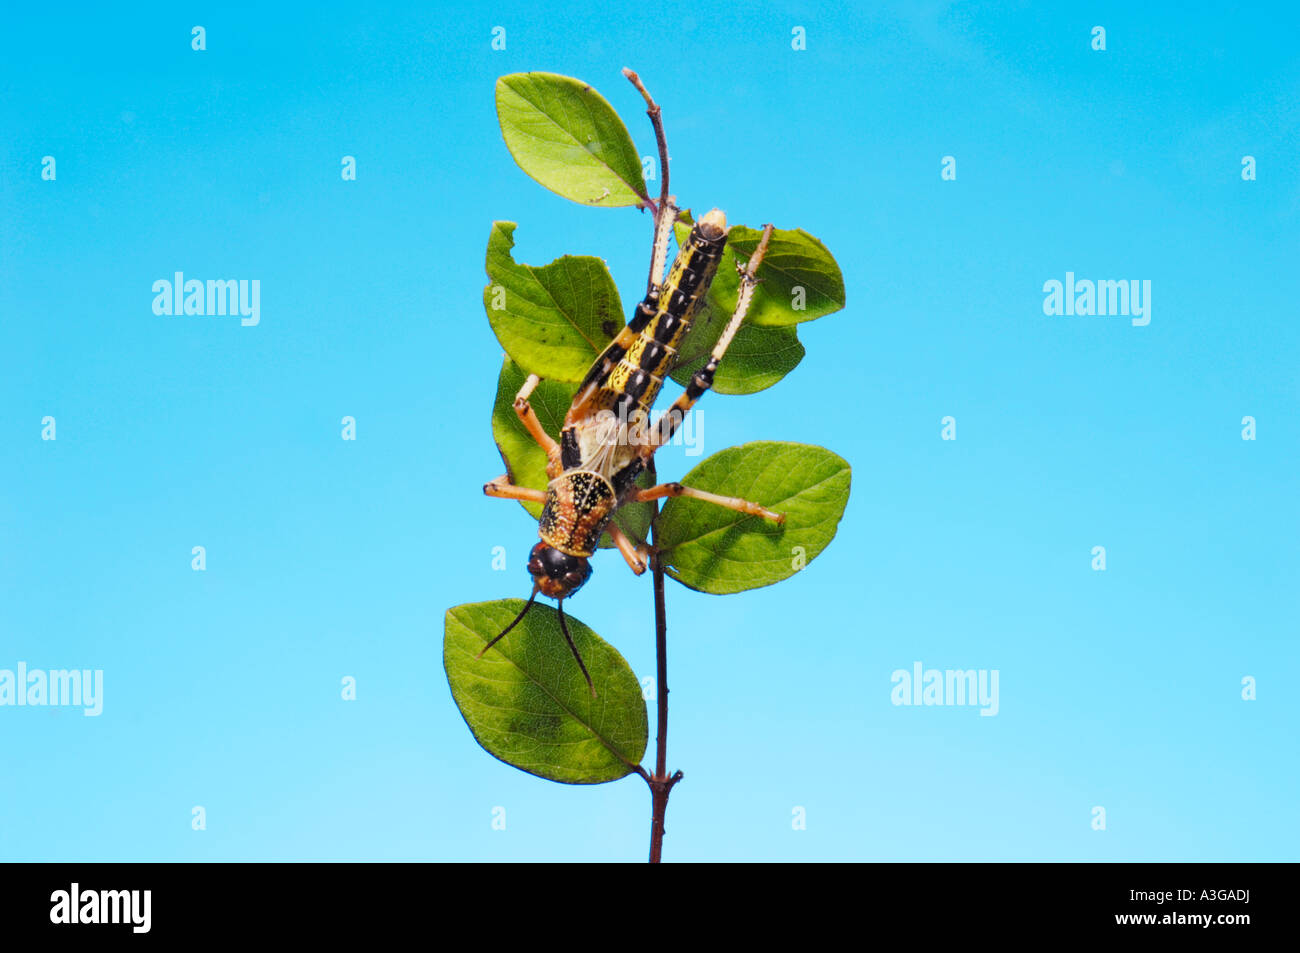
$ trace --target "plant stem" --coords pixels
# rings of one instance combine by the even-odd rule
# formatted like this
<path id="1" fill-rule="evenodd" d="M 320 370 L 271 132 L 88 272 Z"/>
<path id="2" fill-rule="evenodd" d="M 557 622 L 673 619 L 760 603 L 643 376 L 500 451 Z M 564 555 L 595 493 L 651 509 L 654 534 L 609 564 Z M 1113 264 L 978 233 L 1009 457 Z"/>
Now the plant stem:
<path id="1" fill-rule="evenodd" d="M 667 671 L 667 630 L 665 596 L 665 574 L 655 542 L 652 519 L 652 549 L 651 562 L 655 608 L 656 652 L 657 724 L 655 772 L 652 776 L 644 775 L 652 795 L 652 818 L 649 863 L 661 863 L 666 811 L 671 788 L 683 777 L 680 770 L 669 777 L 667 773 L 668 696 Z M 657 481 L 652 459 L 648 468 L 653 483 Z M 654 505 L 656 518 L 659 507 L 657 500 Z"/>
<path id="2" fill-rule="evenodd" d="M 667 753 L 668 707 L 665 578 L 657 547 L 657 536 L 654 525 L 659 513 L 658 500 L 653 503 L 650 540 L 655 609 L 656 643 L 657 732 L 655 770 L 652 776 L 638 766 L 637 771 L 646 781 L 652 793 L 652 818 L 649 863 L 661 862 L 667 803 L 672 787 L 683 777 L 680 771 L 668 776 L 666 763 Z M 662 281 L 667 247 L 676 211 L 669 190 L 669 161 L 661 110 L 635 72 L 625 67 L 623 73 L 644 98 L 655 135 L 660 161 L 660 200 L 657 205 L 644 196 L 644 202 L 654 211 L 655 223 L 650 272 L 647 283 L 647 296 L 654 292 Z M 646 467 L 653 484 L 658 482 L 652 457 Z"/>
<path id="3" fill-rule="evenodd" d="M 657 710 L 656 777 L 663 777 L 666 772 L 666 756 L 668 719 L 667 651 L 666 636 L 665 575 L 657 551 L 653 558 L 653 587 L 655 607 L 657 678 Z"/>
<path id="4" fill-rule="evenodd" d="M 625 67 L 622 72 L 644 98 L 647 106 L 647 114 L 651 120 L 659 155 L 661 186 L 659 208 L 668 204 L 669 194 L 668 172 L 669 162 L 666 138 L 662 125 L 661 110 L 636 73 Z"/>
<path id="5" fill-rule="evenodd" d="M 669 192 L 669 161 L 665 135 L 662 123 L 662 110 L 655 102 L 637 74 L 630 69 L 624 68 L 623 73 L 640 93 L 647 104 L 647 114 L 654 130 L 660 158 L 660 199 L 657 205 L 646 196 L 642 196 L 644 204 L 651 209 L 654 215 L 654 231 L 650 269 L 647 282 L 647 295 L 654 293 L 662 281 L 668 245 L 677 213 L 673 199 Z"/>

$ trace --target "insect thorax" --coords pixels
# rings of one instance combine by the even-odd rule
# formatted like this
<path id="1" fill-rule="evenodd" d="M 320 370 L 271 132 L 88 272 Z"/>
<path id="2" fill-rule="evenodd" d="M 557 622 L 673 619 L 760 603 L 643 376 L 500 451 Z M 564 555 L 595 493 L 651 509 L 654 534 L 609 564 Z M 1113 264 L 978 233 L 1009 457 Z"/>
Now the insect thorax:
<path id="1" fill-rule="evenodd" d="M 617 504 L 617 497 L 611 482 L 599 474 L 588 470 L 579 469 L 566 471 L 549 483 L 539 525 L 539 537 L 547 544 L 569 555 L 578 556 L 591 556 L 596 552 L 601 535 Z"/>

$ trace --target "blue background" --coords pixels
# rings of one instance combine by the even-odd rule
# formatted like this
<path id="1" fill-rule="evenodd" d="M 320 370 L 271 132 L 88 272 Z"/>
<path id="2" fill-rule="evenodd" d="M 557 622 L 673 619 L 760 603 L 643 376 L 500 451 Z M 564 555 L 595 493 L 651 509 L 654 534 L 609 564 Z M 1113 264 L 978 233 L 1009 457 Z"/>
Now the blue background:
<path id="1" fill-rule="evenodd" d="M 568 251 L 604 256 L 630 308 L 645 280 L 649 216 L 575 206 L 537 186 L 514 165 L 497 132 L 492 85 L 502 73 L 541 68 L 592 82 L 623 115 L 643 155 L 654 147 L 640 101 L 618 69 L 636 67 L 663 106 L 680 203 L 726 209 L 733 222 L 807 228 L 837 255 L 849 290 L 846 310 L 800 328 L 808 357 L 781 385 L 754 397 L 706 397 L 705 453 L 757 438 L 828 445 L 854 464 L 853 495 L 834 544 L 804 572 L 777 587 L 719 599 L 670 585 L 671 766 L 686 772 L 668 810 L 668 859 L 1297 859 L 1297 616 L 1298 116 L 1297 16 L 1290 4 L 1231 14 L 1177 4 L 922 4 L 829 14 L 801 4 L 500 4 L 367 10 L 364 5 L 15 5 L 0 41 L 0 668 L 103 668 L 105 712 L 0 707 L 0 858 L 19 859 L 643 859 L 650 799 L 639 778 L 588 788 L 551 785 L 479 751 L 451 700 L 441 665 L 442 612 L 451 604 L 527 594 L 524 559 L 536 531 L 516 504 L 483 498 L 479 487 L 502 470 L 488 427 L 500 351 L 482 312 L 483 254 L 492 219 L 516 220 L 519 260 L 540 264 Z M 650 585 L 607 552 L 572 610 L 620 648 L 640 676 L 654 674 Z M 260 278 L 262 321 L 153 315 L 151 283 L 180 269 L 192 278 Z M 890 672 L 925 666 L 1000 670 L 1000 712 L 892 706 Z M 1077 276 L 1153 281 L 1152 321 L 1043 315 L 1043 282 Z M 696 463 L 674 447 L 659 462 L 668 479 Z M 1241 156 L 1257 157 L 1258 181 L 1241 180 Z M 190 570 L 192 546 L 207 547 L 207 572 Z M 340 179 L 341 156 L 357 157 L 357 181 Z M 342 676 L 358 679 L 357 701 L 340 700 Z M 357 418 L 358 440 L 340 440 L 342 416 Z M 57 417 L 57 441 L 39 439 L 44 415 Z M 958 440 L 940 440 L 942 416 L 956 417 Z M 193 25 L 207 28 L 207 51 L 190 50 Z M 40 179 L 43 155 L 57 157 L 57 181 Z M 940 180 L 943 155 L 957 158 L 957 181 Z M 191 806 L 206 807 L 207 830 L 191 831 Z M 1090 49 L 1092 26 L 1107 28 L 1107 51 Z M 1242 416 L 1258 420 L 1258 440 L 1241 440 Z M 507 50 L 489 48 L 494 25 L 507 27 Z M 1094 545 L 1107 547 L 1108 570 L 1091 570 Z M 1258 679 L 1258 701 L 1240 699 L 1246 675 Z M 791 50 L 793 26 L 806 27 L 807 51 Z M 490 568 L 496 545 L 507 547 L 507 572 Z"/>

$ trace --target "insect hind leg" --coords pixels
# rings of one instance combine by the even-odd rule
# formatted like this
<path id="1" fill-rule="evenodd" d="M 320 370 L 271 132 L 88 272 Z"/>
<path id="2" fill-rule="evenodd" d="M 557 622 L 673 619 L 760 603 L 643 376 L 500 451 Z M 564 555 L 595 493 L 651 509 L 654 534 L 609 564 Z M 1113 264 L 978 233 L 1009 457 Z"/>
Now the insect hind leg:
<path id="1" fill-rule="evenodd" d="M 513 402 L 513 409 L 532 438 L 547 454 L 547 474 L 551 479 L 558 475 L 561 469 L 561 448 L 557 441 L 548 434 L 545 430 L 531 405 L 529 398 L 541 379 L 537 374 L 530 374 L 521 387 Z"/>
<path id="2" fill-rule="evenodd" d="M 637 491 L 633 498 L 637 502 L 645 502 L 663 498 L 686 497 L 708 502 L 750 516 L 759 516 L 779 524 L 784 524 L 786 518 L 784 514 L 772 511 L 757 503 L 736 497 L 728 497 L 673 482 L 662 484 Z"/>
<path id="3" fill-rule="evenodd" d="M 705 366 L 694 373 L 684 393 L 657 419 L 639 453 L 643 460 L 649 460 L 658 449 L 669 442 L 688 413 L 703 394 L 712 388 L 716 371 L 746 316 L 758 281 L 756 273 L 766 254 L 774 226 L 769 224 L 764 226 L 761 240 L 745 267 L 741 269 L 740 284 L 736 309 L 715 345 Z"/>

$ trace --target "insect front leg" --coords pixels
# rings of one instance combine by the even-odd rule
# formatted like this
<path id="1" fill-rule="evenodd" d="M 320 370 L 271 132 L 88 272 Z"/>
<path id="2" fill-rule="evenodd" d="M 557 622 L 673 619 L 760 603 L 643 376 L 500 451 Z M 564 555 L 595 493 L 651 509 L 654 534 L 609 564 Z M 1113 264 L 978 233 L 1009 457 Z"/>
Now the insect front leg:
<path id="1" fill-rule="evenodd" d="M 719 365 L 746 316 L 758 281 L 756 273 L 767 251 L 773 228 L 770 224 L 765 226 L 760 243 L 741 272 L 739 291 L 736 309 L 715 346 L 706 365 L 695 373 L 685 391 L 653 425 L 646 441 L 640 448 L 640 457 L 647 462 L 658 449 L 669 442 L 687 414 L 702 395 L 713 386 L 714 376 Z"/>
<path id="2" fill-rule="evenodd" d="M 727 497 L 675 483 L 667 483 L 636 491 L 632 498 L 635 502 L 646 502 L 663 498 L 680 497 L 687 497 L 711 503 L 751 516 L 759 516 L 779 524 L 785 523 L 785 515 L 770 510 L 757 503 L 736 497 Z"/>
<path id="3" fill-rule="evenodd" d="M 531 405 L 529 399 L 533 391 L 540 382 L 539 376 L 533 373 L 526 380 L 514 399 L 513 408 L 528 432 L 547 455 L 547 476 L 553 479 L 562 471 L 560 445 L 546 432 Z"/>
<path id="4" fill-rule="evenodd" d="M 484 494 L 496 498 L 511 499 L 532 502 L 544 503 L 546 498 L 546 491 L 518 486 L 510 483 L 507 475 L 503 475 L 484 485 Z"/>
<path id="5" fill-rule="evenodd" d="M 648 566 L 651 551 L 649 547 L 644 544 L 636 544 L 611 520 L 606 529 L 625 560 L 634 573 L 638 575 L 642 574 Z"/>

